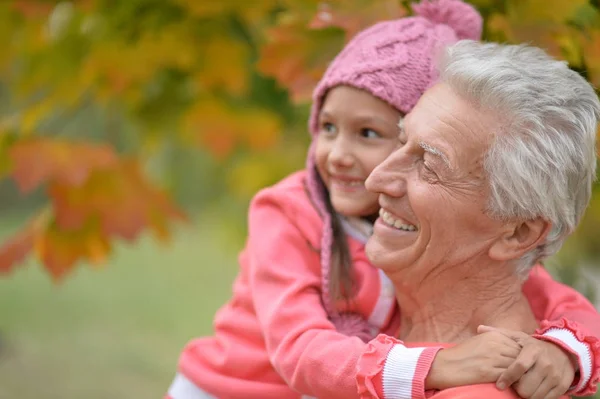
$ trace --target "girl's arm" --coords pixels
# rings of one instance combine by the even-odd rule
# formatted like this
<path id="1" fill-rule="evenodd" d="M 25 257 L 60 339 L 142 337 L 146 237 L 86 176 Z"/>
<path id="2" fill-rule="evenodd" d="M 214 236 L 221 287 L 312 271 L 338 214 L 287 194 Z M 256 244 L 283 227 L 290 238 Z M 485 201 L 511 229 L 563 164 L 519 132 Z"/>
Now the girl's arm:
<path id="1" fill-rule="evenodd" d="M 433 357 L 439 348 L 405 348 L 401 342 L 375 344 L 378 349 L 364 355 L 377 365 L 370 370 L 361 369 L 357 380 L 357 369 L 358 363 L 368 346 L 359 337 L 349 337 L 337 332 L 322 306 L 320 294 L 321 278 L 319 253 L 295 224 L 293 220 L 302 220 L 303 216 L 296 214 L 292 220 L 289 210 L 284 211 L 281 204 L 265 196 L 259 196 L 251 205 L 249 220 L 248 262 L 253 300 L 257 316 L 262 327 L 266 345 L 272 365 L 292 389 L 308 396 L 346 399 L 372 397 L 388 398 L 399 399 L 413 397 L 413 379 L 422 386 Z M 373 394 L 359 397 L 358 390 L 366 391 L 366 385 Z M 382 377 L 384 367 L 394 372 L 389 372 L 385 382 Z"/>
<path id="2" fill-rule="evenodd" d="M 600 379 L 600 316 L 592 304 L 581 294 L 572 288 L 555 281 L 543 267 L 538 265 L 533 268 L 529 278 L 522 288 L 529 301 L 537 319 L 542 320 L 541 327 L 533 337 L 543 340 L 553 342 L 567 352 L 577 354 L 579 376 L 574 382 L 573 389 L 568 393 L 580 395 L 590 395 L 596 392 L 596 385 Z"/>

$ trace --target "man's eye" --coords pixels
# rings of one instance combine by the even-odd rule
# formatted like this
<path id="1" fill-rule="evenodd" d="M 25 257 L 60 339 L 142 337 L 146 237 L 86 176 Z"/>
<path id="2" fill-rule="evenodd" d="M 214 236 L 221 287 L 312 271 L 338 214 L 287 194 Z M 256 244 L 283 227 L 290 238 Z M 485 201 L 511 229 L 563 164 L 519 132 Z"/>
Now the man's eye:
<path id="1" fill-rule="evenodd" d="M 421 166 L 423 175 L 427 180 L 432 181 L 437 180 L 438 177 L 436 173 L 423 161 L 421 161 Z"/>

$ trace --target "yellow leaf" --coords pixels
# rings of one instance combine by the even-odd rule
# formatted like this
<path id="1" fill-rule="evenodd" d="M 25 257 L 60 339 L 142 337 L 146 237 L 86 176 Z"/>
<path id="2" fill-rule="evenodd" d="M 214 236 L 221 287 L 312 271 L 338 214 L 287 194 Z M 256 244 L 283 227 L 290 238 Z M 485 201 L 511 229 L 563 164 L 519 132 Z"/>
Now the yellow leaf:
<path id="1" fill-rule="evenodd" d="M 600 31 L 595 30 L 589 32 L 586 39 L 583 44 L 583 56 L 588 72 L 588 76 L 592 84 L 598 87 L 600 84 Z"/>
<path id="2" fill-rule="evenodd" d="M 87 237 L 85 244 L 88 259 L 92 265 L 100 265 L 105 263 L 109 254 L 111 250 L 110 244 L 106 238 L 102 235 L 98 234 L 94 234 Z"/>
<path id="3" fill-rule="evenodd" d="M 244 43 L 224 37 L 214 37 L 209 41 L 204 49 L 201 61 L 202 66 L 199 73 L 196 76 L 196 81 L 200 86 L 210 90 L 222 88 L 235 95 L 242 95 L 247 88 L 248 82 L 248 65 L 249 49 Z"/>
<path id="4" fill-rule="evenodd" d="M 304 102 L 310 100 L 313 88 L 321 78 L 329 63 L 343 47 L 344 37 L 343 31 L 310 29 L 306 26 L 307 22 L 292 14 L 284 14 L 277 25 L 267 31 L 268 41 L 261 49 L 257 67 L 260 72 L 268 76 L 274 77 L 281 85 L 289 90 L 294 102 Z"/>
<path id="5" fill-rule="evenodd" d="M 513 23 L 522 24 L 539 23 L 543 22 L 560 23 L 567 21 L 572 18 L 578 8 L 588 3 L 588 0 L 509 0 L 507 3 L 507 14 Z"/>
<path id="6" fill-rule="evenodd" d="M 21 118 L 20 129 L 23 134 L 28 135 L 34 132 L 40 123 L 41 122 L 50 115 L 55 108 L 55 104 L 53 103 L 52 98 L 48 97 L 26 108 L 23 112 Z"/>
<path id="7" fill-rule="evenodd" d="M 467 2 L 473 5 L 478 8 L 487 8 L 493 6 L 495 0 L 468 0 Z"/>
<path id="8" fill-rule="evenodd" d="M 488 18 L 486 26 L 487 31 L 488 35 L 488 39 L 498 42 L 510 42 L 514 41 L 514 33 L 510 22 L 505 14 L 497 13 L 492 13 Z"/>
<path id="9" fill-rule="evenodd" d="M 582 67 L 583 58 L 582 45 L 582 37 L 580 32 L 570 27 L 566 26 L 562 29 L 563 30 L 554 37 L 561 50 L 562 58 L 566 60 L 571 67 L 579 68 Z"/>
<path id="10" fill-rule="evenodd" d="M 272 159 L 270 160 L 263 156 L 252 155 L 235 164 L 228 176 L 228 186 L 231 193 L 241 199 L 249 198 L 260 189 L 271 183 L 273 174 L 272 172 L 274 167 Z"/>
<path id="11" fill-rule="evenodd" d="M 380 0 L 376 1 L 368 0 L 336 0 L 338 1 L 324 2 L 320 3 L 313 10 L 313 17 L 308 27 L 320 29 L 328 27 L 337 27 L 343 29 L 346 35 L 346 42 L 354 36 L 360 31 L 378 22 L 386 20 L 396 19 L 406 15 L 406 11 L 397 0 Z"/>
<path id="12" fill-rule="evenodd" d="M 275 145 L 281 133 L 281 124 L 279 118 L 273 113 L 269 111 L 261 109 L 249 109 L 238 118 L 238 128 L 242 136 L 243 135 L 251 150 L 265 150 Z"/>
<path id="13" fill-rule="evenodd" d="M 270 11 L 279 4 L 279 0 L 261 0 L 245 1 L 241 0 L 233 1 L 209 1 L 187 0 L 176 0 L 174 1 L 192 15 L 203 18 L 213 18 L 230 14 L 235 14 L 239 16 L 245 21 L 253 24 L 262 19 L 267 18 Z"/>

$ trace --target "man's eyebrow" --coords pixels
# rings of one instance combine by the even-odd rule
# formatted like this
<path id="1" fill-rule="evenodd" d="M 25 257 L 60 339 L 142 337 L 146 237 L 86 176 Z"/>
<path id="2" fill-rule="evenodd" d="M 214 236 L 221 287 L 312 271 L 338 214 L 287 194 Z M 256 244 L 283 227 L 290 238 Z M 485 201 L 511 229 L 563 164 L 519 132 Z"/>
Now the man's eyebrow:
<path id="1" fill-rule="evenodd" d="M 437 148 L 434 147 L 427 143 L 420 141 L 422 142 L 419 142 L 420 147 L 425 151 L 442 159 L 446 165 L 449 169 L 452 169 L 450 162 L 448 158 L 442 151 Z"/>

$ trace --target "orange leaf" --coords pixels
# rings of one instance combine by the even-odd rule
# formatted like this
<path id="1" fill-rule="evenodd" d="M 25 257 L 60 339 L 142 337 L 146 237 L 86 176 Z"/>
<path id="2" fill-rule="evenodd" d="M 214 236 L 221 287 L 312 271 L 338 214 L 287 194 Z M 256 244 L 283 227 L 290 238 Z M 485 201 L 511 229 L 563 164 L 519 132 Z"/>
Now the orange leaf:
<path id="1" fill-rule="evenodd" d="M 595 30 L 588 32 L 588 37 L 583 44 L 583 55 L 591 83 L 596 87 L 600 86 L 600 31 Z"/>
<path id="2" fill-rule="evenodd" d="M 35 237 L 35 247 L 36 253 L 52 277 L 56 281 L 60 281 L 65 275 L 73 270 L 77 262 L 83 260 L 88 260 L 95 264 L 104 261 L 110 251 L 110 245 L 105 237 L 102 233 L 96 220 L 90 219 L 86 224 L 79 229 L 69 231 L 61 230 L 56 223 L 49 223 L 46 228 Z"/>
<path id="3" fill-rule="evenodd" d="M 36 240 L 36 251 L 54 278 L 59 279 L 73 268 L 75 263 L 80 260 L 87 260 L 94 264 L 104 263 L 110 251 L 110 239 L 121 238 L 130 241 L 135 240 L 147 227 L 155 232 L 160 240 L 169 239 L 168 221 L 187 221 L 185 215 L 175 207 L 164 193 L 150 184 L 145 178 L 137 162 L 133 160 L 121 160 L 116 166 L 108 169 L 94 170 L 84 184 L 75 186 L 55 183 L 50 186 L 49 193 L 51 197 L 55 214 L 55 223 Z"/>
<path id="4" fill-rule="evenodd" d="M 197 75 L 196 80 L 201 87 L 209 89 L 217 89 L 223 87 L 229 92 L 236 95 L 242 95 L 247 88 L 248 72 L 247 60 L 249 56 L 249 48 L 241 42 L 230 39 L 221 35 L 219 35 L 210 40 L 204 49 L 203 58 L 203 67 Z"/>
<path id="5" fill-rule="evenodd" d="M 240 114 L 237 120 L 238 124 L 238 129 L 242 134 L 251 150 L 265 150 L 274 146 L 279 138 L 281 133 L 281 125 L 277 115 L 262 109 L 249 109 Z"/>
<path id="6" fill-rule="evenodd" d="M 23 262 L 33 249 L 35 240 L 40 233 L 47 226 L 50 214 L 47 209 L 34 217 L 25 225 L 23 229 L 16 233 L 11 237 L 5 240 L 0 247 L 0 274 L 6 274 L 10 272 L 19 264 Z"/>
<path id="7" fill-rule="evenodd" d="M 13 164 L 12 174 L 17 183 L 20 190 L 24 193 L 30 192 L 41 184 L 50 181 L 56 181 L 62 184 L 71 185 L 81 185 L 88 179 L 91 170 L 110 167 L 116 164 L 117 158 L 112 149 L 105 145 L 92 145 L 84 143 L 73 143 L 52 139 L 34 139 L 19 142 L 13 145 L 9 152 L 9 156 Z"/>
<path id="8" fill-rule="evenodd" d="M 266 75 L 274 77 L 280 84 L 288 89 L 294 102 L 308 101 L 314 87 L 321 77 L 332 58 L 342 49 L 344 40 L 343 32 L 332 29 L 319 30 L 309 29 L 306 22 L 292 15 L 288 15 L 287 18 L 283 18 L 277 26 L 267 31 L 268 42 L 260 49 L 260 56 L 257 67 L 260 72 Z"/>
<path id="9" fill-rule="evenodd" d="M 527 25 L 530 24 L 538 24 L 546 22 L 555 23 L 562 23 L 572 18 L 578 8 L 587 4 L 589 0 L 509 0 L 506 5 L 508 17 L 515 23 Z"/>
<path id="10" fill-rule="evenodd" d="M 31 18 L 43 18 L 48 16 L 52 10 L 55 5 L 47 1 L 25 0 L 13 0 L 12 5 L 13 8 L 21 13 L 26 17 Z"/>
<path id="11" fill-rule="evenodd" d="M 66 230 L 79 229 L 92 218 L 97 218 L 103 235 L 110 237 L 120 237 L 130 241 L 135 239 L 144 228 L 151 226 L 156 217 L 154 213 L 161 215 L 167 219 L 185 220 L 183 214 L 171 203 L 163 192 L 151 186 L 145 179 L 141 172 L 137 163 L 132 160 L 121 161 L 115 168 L 94 171 L 84 185 L 72 186 L 61 184 L 54 184 L 50 186 L 49 193 L 52 199 L 56 217 L 56 222 L 59 228 Z"/>
<path id="12" fill-rule="evenodd" d="M 208 1 L 186 0 L 176 0 L 174 1 L 187 10 L 191 14 L 203 18 L 213 18 L 230 14 L 237 14 L 247 21 L 253 23 L 268 16 L 270 10 L 278 4 L 278 0 L 264 0 L 242 1 Z"/>
<path id="13" fill-rule="evenodd" d="M 362 0 L 342 1 L 338 0 L 327 3 L 319 3 L 318 10 L 309 24 L 309 28 L 320 29 L 330 27 L 338 27 L 346 32 L 346 42 L 360 31 L 376 23 L 381 21 L 400 18 L 406 15 L 406 10 L 395 0 L 382 0 L 378 1 L 366 0 Z"/>
<path id="14" fill-rule="evenodd" d="M 213 155 L 218 158 L 222 159 L 230 154 L 239 140 L 235 138 L 240 136 L 236 121 L 237 115 L 227 104 L 215 99 L 200 100 L 190 109 L 184 119 L 184 129 L 187 135 L 196 144 L 207 147 Z"/>

